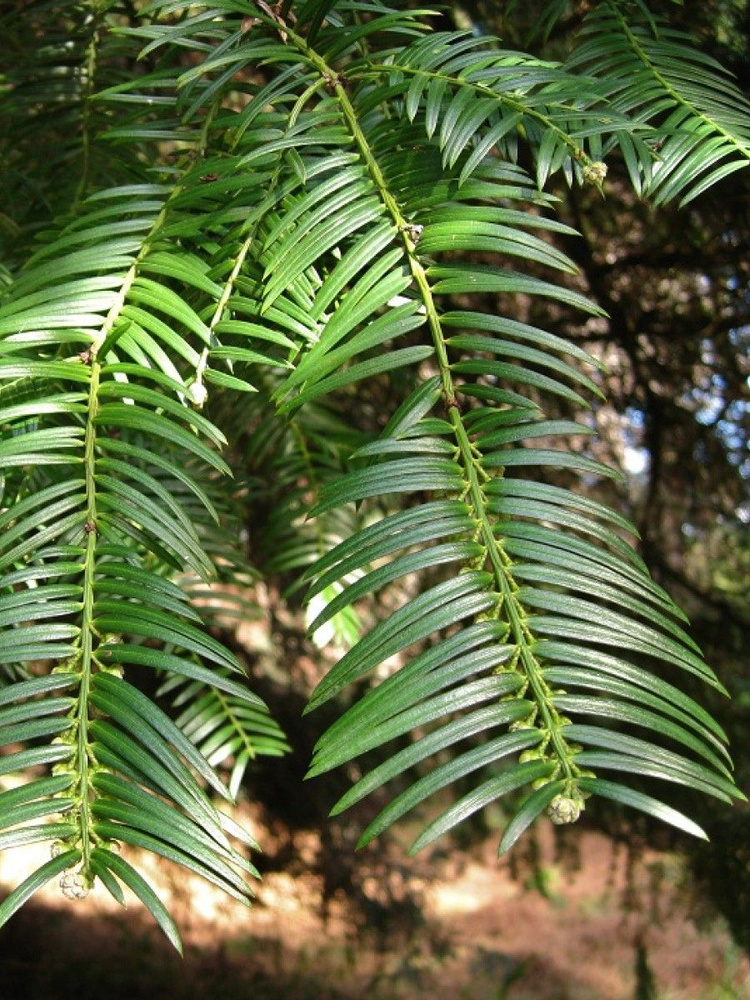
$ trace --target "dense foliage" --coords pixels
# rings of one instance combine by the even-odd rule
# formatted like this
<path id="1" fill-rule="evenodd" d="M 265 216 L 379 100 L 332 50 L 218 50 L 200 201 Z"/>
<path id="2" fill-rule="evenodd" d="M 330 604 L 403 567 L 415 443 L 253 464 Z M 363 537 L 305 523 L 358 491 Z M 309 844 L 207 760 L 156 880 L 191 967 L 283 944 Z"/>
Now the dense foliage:
<path id="1" fill-rule="evenodd" d="M 564 62 L 535 57 L 406 5 L 318 0 L 119 3 L 16 2 L 2 24 L 13 63 L 4 68 L 0 140 L 3 164 L 0 341 L 1 504 L 0 581 L 1 773 L 29 772 L 30 780 L 0 793 L 0 848 L 49 840 L 52 856 L 0 905 L 2 923 L 39 887 L 57 876 L 69 895 L 84 895 L 97 878 L 119 900 L 125 884 L 141 897 L 175 945 L 180 941 L 171 917 L 118 845 L 143 847 L 196 871 L 240 900 L 250 898 L 249 837 L 213 800 L 235 798 L 250 760 L 288 749 L 282 731 L 247 685 L 231 637 L 233 622 L 254 614 L 253 591 L 260 580 L 286 586 L 292 602 L 306 585 L 310 635 L 321 643 L 326 630 L 341 655 L 309 696 L 312 710 L 344 693 L 349 704 L 315 747 L 311 776 L 364 758 L 336 813 L 387 786 L 398 789 L 361 834 L 365 844 L 434 794 L 445 808 L 418 834 L 416 851 L 499 798 L 511 804 L 502 853 L 545 811 L 557 824 L 574 822 L 591 795 L 615 800 L 702 837 L 695 820 L 640 789 L 641 777 L 731 800 L 737 796 L 722 728 L 685 687 L 686 678 L 725 690 L 684 627 L 684 615 L 647 570 L 628 519 L 595 496 L 594 484 L 618 475 L 598 454 L 594 422 L 603 397 L 604 356 L 549 328 L 556 324 L 594 340 L 606 322 L 604 309 L 576 285 L 577 231 L 556 213 L 560 178 L 574 191 L 563 212 L 605 187 L 611 161 L 632 199 L 690 204 L 750 160 L 750 106 L 722 68 L 641 3 L 601 2 L 585 19 Z M 156 675 L 158 701 L 143 674 Z"/>

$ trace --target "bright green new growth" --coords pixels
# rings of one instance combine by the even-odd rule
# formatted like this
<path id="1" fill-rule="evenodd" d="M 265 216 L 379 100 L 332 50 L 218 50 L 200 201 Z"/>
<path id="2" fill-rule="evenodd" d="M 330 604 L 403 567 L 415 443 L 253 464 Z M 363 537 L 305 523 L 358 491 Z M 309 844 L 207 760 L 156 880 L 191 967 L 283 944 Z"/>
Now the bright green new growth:
<path id="1" fill-rule="evenodd" d="M 521 791 L 499 847 L 505 852 L 545 810 L 557 824 L 576 821 L 589 796 L 603 795 L 703 837 L 693 820 L 626 784 L 630 774 L 690 787 L 727 802 L 738 796 L 721 728 L 679 685 L 682 669 L 723 690 L 680 623 L 684 618 L 626 539 L 635 532 L 624 517 L 574 490 L 538 481 L 546 467 L 588 478 L 613 474 L 587 452 L 588 422 L 544 416 L 545 398 L 583 413 L 599 391 L 596 361 L 572 343 L 517 318 L 517 303 L 541 297 L 589 318 L 598 310 L 564 281 L 576 268 L 546 237 L 573 232 L 554 218 L 546 181 L 561 170 L 570 183 L 604 184 L 606 158 L 620 151 L 636 189 L 656 202 L 692 198 L 750 158 L 750 107 L 722 71 L 634 3 L 599 3 L 568 65 L 552 65 L 467 32 L 434 31 L 432 13 L 374 2 L 157 2 L 138 12 L 118 3 L 28 4 L 27 44 L 7 78 L 0 123 L 18 152 L 7 150 L 8 180 L 26 198 L 15 157 L 33 154 L 39 198 L 14 232 L 0 317 L 0 628 L 1 774 L 46 765 L 45 775 L 0 793 L 0 848 L 48 840 L 53 857 L 0 904 L 0 925 L 42 884 L 60 876 L 65 894 L 84 895 L 97 878 L 121 902 L 123 883 L 140 896 L 176 947 L 180 938 L 166 910 L 117 845 L 140 846 L 185 866 L 245 902 L 256 871 L 237 844 L 254 845 L 207 793 L 233 799 L 251 758 L 285 752 L 284 736 L 210 627 L 246 611 L 240 598 L 256 577 L 237 545 L 253 499 L 244 474 L 272 470 L 269 568 L 296 575 L 316 608 L 310 634 L 332 621 L 351 646 L 310 696 L 311 710 L 398 657 L 395 669 L 355 700 L 317 745 L 310 774 L 320 774 L 414 731 L 418 737 L 370 768 L 333 809 L 340 812 L 422 762 L 437 762 L 397 794 L 361 835 L 364 845 L 432 794 L 474 775 L 475 786 L 429 823 L 413 844 L 416 851 L 503 795 Z M 379 434 L 347 426 L 335 413 L 338 401 L 391 374 L 402 395 Z M 393 583 L 441 567 L 428 586 L 360 637 L 352 606 Z M 152 669 L 180 710 L 175 721 L 127 679 L 132 666 Z M 40 18 L 47 33 L 43 60 L 33 33 Z M 79 72 L 56 73 L 73 52 Z M 231 764 L 228 788 L 218 769 Z"/>

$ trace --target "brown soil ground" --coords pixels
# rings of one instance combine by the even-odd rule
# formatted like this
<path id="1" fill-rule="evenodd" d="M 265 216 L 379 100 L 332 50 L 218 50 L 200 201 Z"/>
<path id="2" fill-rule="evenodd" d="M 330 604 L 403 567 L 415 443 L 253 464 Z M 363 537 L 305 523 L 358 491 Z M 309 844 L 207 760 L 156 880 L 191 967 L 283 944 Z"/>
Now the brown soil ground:
<path id="1" fill-rule="evenodd" d="M 182 961 L 164 940 L 136 901 L 125 912 L 98 889 L 86 901 L 68 902 L 54 886 L 43 890 L 0 933 L 0 1000 L 284 1000 L 645 1000 L 746 1000 L 750 995 L 750 962 L 731 942 L 725 926 L 713 915 L 689 916 L 681 863 L 677 856 L 645 852 L 635 865 L 604 836 L 583 830 L 576 840 L 576 862 L 557 860 L 550 829 L 541 827 L 536 862 L 511 869 L 495 859 L 495 839 L 474 847 L 464 854 L 443 851 L 408 861 L 396 844 L 365 856 L 360 869 L 356 913 L 343 889 L 326 900 L 315 860 L 320 846 L 315 836 L 299 834 L 294 838 L 295 865 L 267 874 L 250 912 L 218 895 L 197 880 L 144 859 L 136 859 L 176 916 L 186 944 Z M 42 860 L 30 850 L 0 857 L 0 881 L 7 885 L 24 874 L 10 862 L 30 869 Z"/>

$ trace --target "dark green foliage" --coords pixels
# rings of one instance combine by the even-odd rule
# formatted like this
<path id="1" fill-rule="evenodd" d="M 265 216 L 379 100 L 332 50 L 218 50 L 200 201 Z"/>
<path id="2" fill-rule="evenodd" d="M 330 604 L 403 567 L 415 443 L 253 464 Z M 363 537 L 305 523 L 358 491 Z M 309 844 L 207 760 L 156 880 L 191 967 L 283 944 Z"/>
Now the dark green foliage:
<path id="1" fill-rule="evenodd" d="M 149 5 L 32 3 L 5 20 L 18 39 L 1 112 L 23 148 L 56 148 L 33 164 L 39 198 L 29 203 L 14 156 L 6 160 L 5 228 L 22 234 L 5 255 L 8 283 L 0 312 L 0 459 L 3 475 L 0 552 L 0 732 L 8 771 L 44 763 L 52 775 L 3 793 L 1 846 L 52 840 L 54 856 L 0 906 L 1 924 L 44 882 L 63 874 L 64 891 L 83 895 L 97 877 L 120 900 L 123 882 L 142 899 L 175 945 L 178 934 L 159 900 L 114 845 L 135 845 L 176 861 L 244 901 L 255 869 L 235 843 L 243 834 L 206 793 L 232 798 L 252 757 L 286 751 L 283 734 L 245 684 L 242 662 L 215 635 L 250 606 L 249 589 L 260 574 L 309 587 L 312 635 L 329 622 L 349 648 L 310 695 L 311 710 L 354 685 L 354 701 L 317 743 L 310 774 L 319 774 L 399 739 L 333 808 L 341 811 L 397 777 L 402 789 L 361 834 L 364 844 L 438 790 L 474 784 L 417 836 L 416 851 L 496 799 L 521 791 L 499 848 L 505 852 L 542 811 L 559 824 L 576 820 L 591 794 L 616 800 L 702 837 L 694 820 L 624 782 L 633 774 L 689 787 L 728 802 L 737 797 L 722 729 L 681 687 L 683 671 L 724 690 L 684 628 L 684 617 L 637 556 L 628 519 L 575 490 L 576 481 L 614 475 L 591 451 L 589 406 L 602 396 L 600 362 L 573 343 L 522 319 L 528 303 L 547 302 L 586 325 L 603 314 L 568 281 L 577 268 L 552 242 L 575 233 L 552 216 L 556 201 L 545 189 L 551 176 L 602 187 L 605 155 L 622 156 L 636 190 L 658 203 L 691 198 L 748 160 L 748 105 L 722 72 L 637 4 L 597 4 L 567 65 L 552 64 L 466 32 L 432 31 L 430 13 L 377 3 L 298 2 L 277 8 L 231 0 L 192 5 L 160 0 Z M 360 626 L 353 607 L 415 579 L 419 585 L 369 627 Z M 178 708 L 174 719 L 125 678 L 130 667 L 151 668 Z M 539 481 L 549 468 L 563 471 L 566 487 Z M 243 533 L 247 524 L 257 567 L 245 561 Z M 228 790 L 218 770 L 232 766 Z"/>

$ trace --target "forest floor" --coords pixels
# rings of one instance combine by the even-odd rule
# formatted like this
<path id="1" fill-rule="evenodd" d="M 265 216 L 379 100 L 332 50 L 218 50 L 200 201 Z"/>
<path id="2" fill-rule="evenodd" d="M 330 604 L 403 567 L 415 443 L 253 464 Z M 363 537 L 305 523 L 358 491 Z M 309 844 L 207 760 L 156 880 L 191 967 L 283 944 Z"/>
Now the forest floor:
<path id="1" fill-rule="evenodd" d="M 265 874 L 256 905 L 249 911 L 225 899 L 198 880 L 144 858 L 137 861 L 170 906 L 185 940 L 185 958 L 180 960 L 136 901 L 125 912 L 98 889 L 85 901 L 69 902 L 52 885 L 40 893 L 0 932 L 0 1000 L 340 1000 L 720 1000 L 744 1000 L 750 996 L 750 963 L 717 916 L 696 909 L 700 902 L 687 896 L 679 856 L 645 850 L 636 860 L 599 833 L 583 830 L 574 841 L 575 853 L 562 860 L 549 828 L 541 827 L 532 853 L 512 868 L 495 860 L 495 837 L 461 851 L 443 850 L 409 860 L 397 842 L 363 856 L 357 871 L 356 906 L 345 888 L 328 888 L 319 863 L 321 845 L 316 834 L 297 833 L 276 856 L 277 867 Z M 7 885 L 24 874 L 10 869 L 14 853 L 28 869 L 42 861 L 28 848 L 0 856 L 0 883 Z M 281 853 L 295 858 L 291 866 L 281 863 Z"/>

